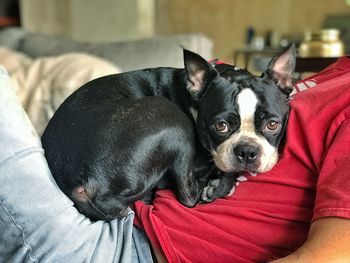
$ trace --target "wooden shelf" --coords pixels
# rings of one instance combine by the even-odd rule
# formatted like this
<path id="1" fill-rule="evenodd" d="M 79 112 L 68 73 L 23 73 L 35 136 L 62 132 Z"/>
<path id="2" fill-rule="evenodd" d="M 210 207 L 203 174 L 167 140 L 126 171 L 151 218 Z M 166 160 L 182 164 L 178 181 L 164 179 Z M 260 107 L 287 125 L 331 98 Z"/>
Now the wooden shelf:
<path id="1" fill-rule="evenodd" d="M 8 17 L 0 16 L 0 29 L 1 27 L 14 26 L 18 26 L 20 24 L 19 19 L 20 18 Z"/>

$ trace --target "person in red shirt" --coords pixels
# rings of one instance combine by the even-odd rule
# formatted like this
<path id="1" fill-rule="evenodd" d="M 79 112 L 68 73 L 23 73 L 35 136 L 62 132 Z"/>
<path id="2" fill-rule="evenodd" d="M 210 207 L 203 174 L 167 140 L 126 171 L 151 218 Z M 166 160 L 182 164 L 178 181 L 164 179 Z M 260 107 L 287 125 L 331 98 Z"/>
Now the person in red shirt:
<path id="1" fill-rule="evenodd" d="M 135 204 L 136 219 L 134 223 L 145 230 L 160 261 L 165 258 L 169 262 L 266 262 L 281 258 L 278 262 L 350 262 L 350 58 L 340 58 L 338 62 L 319 73 L 297 84 L 290 104 L 291 110 L 286 135 L 279 162 L 271 171 L 255 176 L 245 174 L 247 181 L 241 182 L 234 194 L 223 199 L 218 199 L 209 204 L 200 204 L 193 208 L 187 208 L 178 203 L 173 193 L 168 190 L 157 191 L 153 205 L 147 205 L 140 201 Z"/>
<path id="2" fill-rule="evenodd" d="M 153 205 L 147 205 L 141 202 L 135 204 L 136 219 L 134 223 L 144 228 L 151 241 L 159 262 L 166 260 L 170 262 L 306 262 L 350 262 L 350 59 L 341 58 L 336 64 L 296 85 L 296 91 L 291 102 L 291 113 L 284 146 L 281 150 L 280 160 L 272 171 L 255 177 L 245 174 L 247 181 L 241 182 L 232 196 L 216 200 L 209 204 L 200 204 L 191 209 L 181 206 L 171 191 L 157 191 Z M 152 262 L 147 240 L 132 226 L 135 212 L 129 211 L 128 217 L 107 222 L 100 221 L 92 222 L 75 209 L 72 202 L 63 194 L 55 183 L 46 163 L 40 141 L 12 88 L 11 80 L 0 65 L 0 233 L 0 262 Z"/>

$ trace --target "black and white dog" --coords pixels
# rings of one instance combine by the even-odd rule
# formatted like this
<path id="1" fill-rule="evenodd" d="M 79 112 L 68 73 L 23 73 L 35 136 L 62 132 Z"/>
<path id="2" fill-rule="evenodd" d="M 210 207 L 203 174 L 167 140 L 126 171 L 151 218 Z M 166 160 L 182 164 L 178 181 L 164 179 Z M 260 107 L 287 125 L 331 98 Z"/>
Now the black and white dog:
<path id="1" fill-rule="evenodd" d="M 60 187 L 74 202 L 79 211 L 93 219 L 109 219 L 126 215 L 127 207 L 136 200 L 142 198 L 154 187 L 173 187 L 181 203 L 189 207 L 194 206 L 200 200 L 208 202 L 228 194 L 235 183 L 235 179 L 240 172 L 247 171 L 254 173 L 269 171 L 278 161 L 278 146 L 285 130 L 289 109 L 287 102 L 291 85 L 295 62 L 295 51 L 293 46 L 272 60 L 264 74 L 258 77 L 245 70 L 239 69 L 232 65 L 209 63 L 197 54 L 184 49 L 184 69 L 164 68 L 147 69 L 107 76 L 92 81 L 84 85 L 65 100 L 51 119 L 42 137 L 42 141 L 48 163 L 55 179 Z M 206 185 L 212 174 L 216 174 L 212 160 L 222 173 L 218 179 L 211 181 Z"/>

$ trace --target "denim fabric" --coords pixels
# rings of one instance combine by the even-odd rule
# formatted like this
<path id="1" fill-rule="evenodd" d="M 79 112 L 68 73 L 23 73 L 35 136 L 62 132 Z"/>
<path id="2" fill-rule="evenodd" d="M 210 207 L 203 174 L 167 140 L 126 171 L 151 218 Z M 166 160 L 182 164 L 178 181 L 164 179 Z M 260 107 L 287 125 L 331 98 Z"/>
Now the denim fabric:
<path id="1" fill-rule="evenodd" d="M 150 244 L 148 239 L 144 231 L 134 226 L 132 235 L 133 239 L 133 245 L 132 243 L 133 249 L 132 262 L 147 263 L 152 263 L 153 261 L 151 252 L 150 248 Z"/>
<path id="2" fill-rule="evenodd" d="M 105 222 L 101 221 L 92 222 L 81 214 L 75 209 L 71 200 L 64 195 L 57 186 L 48 168 L 41 145 L 40 140 L 19 101 L 12 89 L 11 81 L 4 69 L 0 67 L 0 262 L 133 262 L 151 262 L 142 260 L 138 258 L 151 259 L 150 253 L 143 254 L 145 250 L 136 250 L 135 242 L 140 244 L 144 247 L 148 246 L 147 239 L 139 235 L 133 242 L 132 235 L 134 212 L 130 211 L 127 218 Z"/>

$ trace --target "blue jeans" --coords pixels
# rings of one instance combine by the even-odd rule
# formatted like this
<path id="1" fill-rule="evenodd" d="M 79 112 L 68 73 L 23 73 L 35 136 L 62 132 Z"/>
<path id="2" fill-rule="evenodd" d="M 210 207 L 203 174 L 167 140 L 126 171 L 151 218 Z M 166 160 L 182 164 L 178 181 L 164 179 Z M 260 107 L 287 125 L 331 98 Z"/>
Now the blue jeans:
<path id="1" fill-rule="evenodd" d="M 12 88 L 11 81 L 4 68 L 0 67 L 0 262 L 139 262 L 152 262 L 148 240 L 142 231 L 133 228 L 134 213 L 130 209 L 128 217 L 107 222 L 100 221 L 92 222 L 76 210 L 71 200 L 64 195 L 57 186 L 47 166 L 40 140 Z"/>

